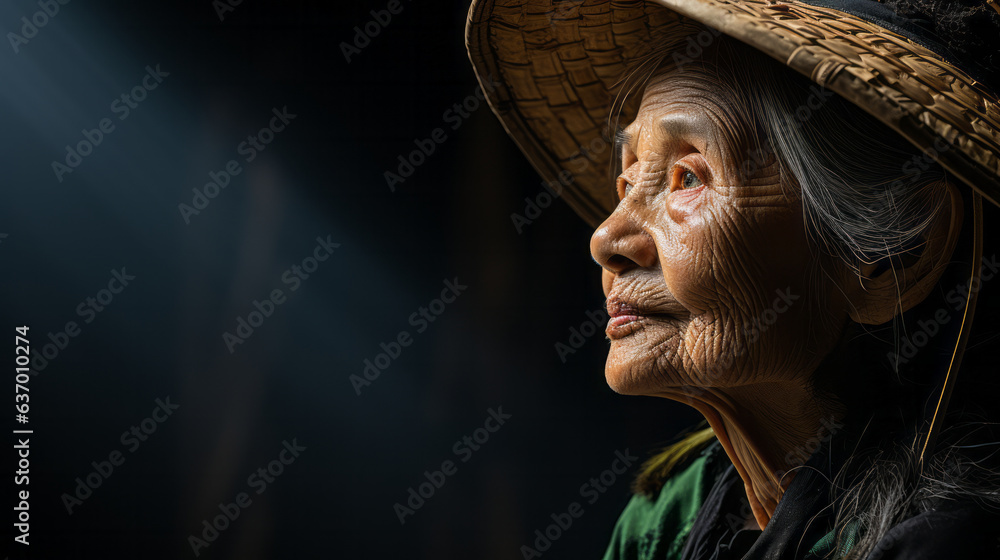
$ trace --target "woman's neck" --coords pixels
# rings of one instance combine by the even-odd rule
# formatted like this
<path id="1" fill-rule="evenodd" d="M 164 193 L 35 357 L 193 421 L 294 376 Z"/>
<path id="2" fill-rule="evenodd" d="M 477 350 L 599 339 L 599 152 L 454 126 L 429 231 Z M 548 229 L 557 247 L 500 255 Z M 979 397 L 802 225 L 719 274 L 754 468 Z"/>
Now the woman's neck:
<path id="1" fill-rule="evenodd" d="M 705 416 L 743 481 L 753 515 L 761 529 L 766 526 L 796 470 L 843 426 L 837 420 L 842 416 L 832 403 L 818 400 L 807 387 L 788 383 L 766 383 L 723 389 L 699 389 L 678 394 L 664 394 L 660 396 L 688 403 Z"/>

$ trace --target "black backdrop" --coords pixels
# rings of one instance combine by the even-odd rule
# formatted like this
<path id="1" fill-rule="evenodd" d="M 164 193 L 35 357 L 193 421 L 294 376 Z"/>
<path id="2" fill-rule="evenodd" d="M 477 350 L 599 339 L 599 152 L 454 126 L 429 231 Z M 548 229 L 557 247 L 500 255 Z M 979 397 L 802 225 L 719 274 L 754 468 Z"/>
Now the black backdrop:
<path id="1" fill-rule="evenodd" d="M 10 430 L 31 428 L 28 485 L 16 483 L 17 448 L 6 464 L 7 527 L 3 555 L 13 558 L 514 558 L 575 501 L 584 511 L 543 553 L 543 559 L 600 557 L 637 466 L 597 494 L 581 487 L 610 467 L 618 451 L 644 457 L 698 418 L 679 404 L 612 394 L 602 378 L 606 341 L 584 323 L 603 304 L 598 269 L 589 256 L 589 229 L 559 200 L 518 231 L 510 218 L 541 192 L 540 183 L 487 107 L 474 101 L 475 82 L 463 43 L 467 2 L 401 2 L 389 21 L 348 63 L 342 47 L 389 2 L 243 2 L 218 15 L 219 2 L 12 2 L 0 6 L 0 26 L 8 42 L 0 47 L 4 181 L 0 217 L 3 314 L 13 371 L 15 326 L 28 325 L 33 359 L 27 424 L 9 420 Z M 437 127 L 448 137 L 392 191 L 384 176 Z M 425 470 L 442 485 L 401 523 L 395 506 L 426 481 Z M 29 547 L 17 542 L 15 491 L 29 489 Z M 383 342 L 396 357 L 378 361 L 385 369 L 357 389 L 350 376 L 364 376 L 365 360 L 376 360 Z M 277 131 L 261 135 L 270 142 L 250 162 L 244 140 L 273 123 Z M 236 500 L 244 492 L 251 502 L 232 521 L 215 519 Z M 431 303 L 455 279 L 466 288 L 450 303 Z M 495 432 L 482 431 L 492 411 L 509 416 Z M 445 111 L 468 101 L 468 118 Z M 219 179 L 230 159 L 240 174 Z M 448 475 L 434 475 L 448 459 L 455 463 Z M 13 409 L 16 377 L 7 377 Z M 259 304 L 280 289 L 276 305 Z M 212 173 L 225 188 L 206 187 Z M 407 346 L 390 345 L 405 330 Z M 191 535 L 210 541 L 192 547 Z M 557 342 L 575 350 L 559 355 Z M 268 316 L 254 315 L 256 301 Z"/>

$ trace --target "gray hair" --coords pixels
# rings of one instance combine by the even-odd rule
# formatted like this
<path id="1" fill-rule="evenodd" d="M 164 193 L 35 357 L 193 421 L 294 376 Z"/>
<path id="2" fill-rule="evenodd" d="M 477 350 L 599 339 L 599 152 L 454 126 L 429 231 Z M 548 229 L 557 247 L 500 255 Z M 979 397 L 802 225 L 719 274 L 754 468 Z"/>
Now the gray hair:
<path id="1" fill-rule="evenodd" d="M 819 245 L 856 270 L 859 264 L 883 263 L 892 268 L 896 259 L 919 250 L 928 227 L 942 208 L 945 184 L 951 180 L 942 167 L 889 128 L 839 97 L 810 115 L 808 123 L 798 122 L 801 97 L 787 81 L 767 80 L 754 86 L 761 121 L 782 167 L 800 187 L 803 209 L 811 233 Z M 838 504 L 834 523 L 838 537 L 836 558 L 847 560 L 864 559 L 888 544 L 882 539 L 897 524 L 946 500 L 971 500 L 1000 507 L 1000 476 L 963 452 L 975 432 L 988 426 L 982 422 L 953 425 L 941 440 L 946 443 L 921 466 L 919 440 L 894 443 L 887 449 L 881 444 L 854 455 L 833 482 Z M 892 329 L 899 334 L 902 320 L 897 314 Z"/>

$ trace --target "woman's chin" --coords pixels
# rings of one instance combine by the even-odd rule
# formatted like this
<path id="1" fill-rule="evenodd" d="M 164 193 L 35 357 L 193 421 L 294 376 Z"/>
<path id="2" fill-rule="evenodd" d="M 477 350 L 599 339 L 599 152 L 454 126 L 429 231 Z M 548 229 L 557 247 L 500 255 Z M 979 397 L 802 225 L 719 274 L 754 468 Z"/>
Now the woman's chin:
<path id="1" fill-rule="evenodd" d="M 650 374 L 652 368 L 647 364 L 636 363 L 628 359 L 619 359 L 621 353 L 617 352 L 613 341 L 605 369 L 605 376 L 608 386 L 617 393 L 624 395 L 647 395 L 655 393 L 655 384 Z"/>
<path id="2" fill-rule="evenodd" d="M 647 395 L 654 394 L 663 389 L 664 384 L 672 385 L 669 372 L 673 369 L 669 363 L 672 355 L 676 355 L 681 331 L 674 324 L 646 320 L 628 326 L 633 331 L 624 336 L 611 337 L 605 371 L 606 380 L 610 388 L 619 394 L 634 395 Z"/>

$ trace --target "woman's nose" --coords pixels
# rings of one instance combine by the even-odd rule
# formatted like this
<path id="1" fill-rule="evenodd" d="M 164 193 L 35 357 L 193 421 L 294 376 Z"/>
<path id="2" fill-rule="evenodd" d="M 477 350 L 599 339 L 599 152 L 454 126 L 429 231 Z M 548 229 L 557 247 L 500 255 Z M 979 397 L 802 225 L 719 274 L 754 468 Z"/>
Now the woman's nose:
<path id="1" fill-rule="evenodd" d="M 615 212 L 600 225 L 593 235 L 591 241 L 591 253 L 595 261 L 606 270 L 614 274 L 622 274 L 634 268 L 650 268 L 657 264 L 657 251 L 652 237 L 642 229 L 638 221 L 620 206 Z"/>

